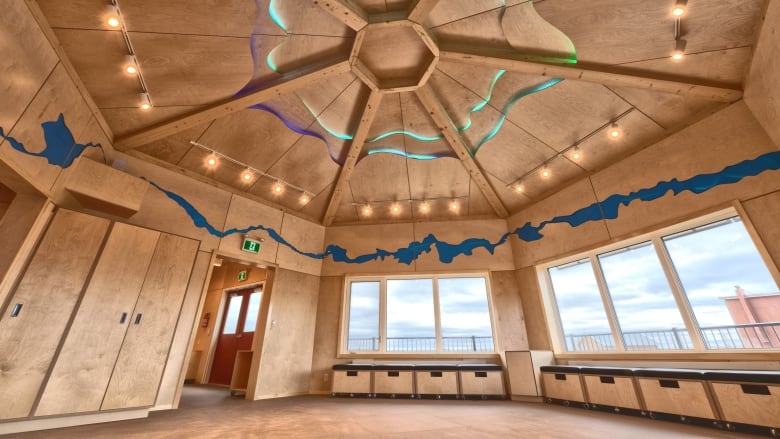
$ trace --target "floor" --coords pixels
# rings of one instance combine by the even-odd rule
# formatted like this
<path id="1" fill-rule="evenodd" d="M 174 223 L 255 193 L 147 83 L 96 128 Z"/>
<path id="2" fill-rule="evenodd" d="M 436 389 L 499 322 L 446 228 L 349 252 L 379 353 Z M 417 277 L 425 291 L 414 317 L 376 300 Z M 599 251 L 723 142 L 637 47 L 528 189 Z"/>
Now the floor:
<path id="1" fill-rule="evenodd" d="M 178 411 L 151 412 L 149 419 L 142 419 L 5 436 L 22 439 L 43 438 L 73 439 L 126 438 L 394 438 L 533 438 L 620 439 L 755 438 L 759 437 L 706 428 L 550 405 L 504 401 L 451 401 L 330 398 L 325 396 L 310 396 L 258 401 L 249 401 L 230 396 L 227 389 L 186 385 Z"/>

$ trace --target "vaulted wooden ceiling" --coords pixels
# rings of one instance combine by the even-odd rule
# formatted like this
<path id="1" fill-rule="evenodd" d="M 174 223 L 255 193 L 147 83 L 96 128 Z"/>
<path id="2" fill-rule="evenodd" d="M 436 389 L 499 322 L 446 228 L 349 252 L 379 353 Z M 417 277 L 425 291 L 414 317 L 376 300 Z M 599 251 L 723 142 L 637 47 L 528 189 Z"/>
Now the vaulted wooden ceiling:
<path id="1" fill-rule="evenodd" d="M 675 42 L 674 0 L 543 0 L 534 2 L 493 0 L 224 0 L 220 1 L 156 0 L 119 0 L 120 11 L 153 107 L 148 111 L 138 110 L 139 78 L 121 70 L 128 48 L 122 32 L 104 23 L 107 0 L 37 0 L 67 54 L 114 133 L 116 149 L 330 225 L 432 219 L 504 217 L 588 173 L 608 165 L 741 98 L 741 90 L 761 22 L 765 0 L 690 0 L 679 31 L 686 43 L 684 60 L 671 60 Z M 193 142 L 225 155 L 214 169 L 204 163 L 210 152 Z M 623 135 L 615 141 L 607 138 L 608 127 L 617 119 Z M 246 184 L 239 176 L 246 166 L 262 173 Z M 281 195 L 271 191 L 277 180 L 286 183 Z M 301 203 L 301 190 L 311 195 L 311 201 Z M 583 155 L 578 160 L 572 156 L 574 144 Z M 541 176 L 545 164 L 551 175 Z M 370 204 L 371 215 L 362 212 Z"/>

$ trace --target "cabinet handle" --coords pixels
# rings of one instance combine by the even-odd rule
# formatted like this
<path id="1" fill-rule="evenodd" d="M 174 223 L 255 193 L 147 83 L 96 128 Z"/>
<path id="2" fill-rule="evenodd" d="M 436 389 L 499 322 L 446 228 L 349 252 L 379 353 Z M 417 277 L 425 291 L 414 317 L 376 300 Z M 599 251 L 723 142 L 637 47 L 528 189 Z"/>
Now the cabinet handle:
<path id="1" fill-rule="evenodd" d="M 19 314 L 23 306 L 23 304 L 22 303 L 18 303 L 16 304 L 15 304 L 10 315 L 10 317 L 17 317 Z"/>
<path id="2" fill-rule="evenodd" d="M 120 319 L 119 323 L 122 324 L 124 324 L 127 318 L 128 314 L 127 312 L 123 312 Z"/>
<path id="3" fill-rule="evenodd" d="M 142 317 L 142 313 L 138 313 L 135 319 L 134 323 L 135 325 L 139 325 L 141 321 Z"/>

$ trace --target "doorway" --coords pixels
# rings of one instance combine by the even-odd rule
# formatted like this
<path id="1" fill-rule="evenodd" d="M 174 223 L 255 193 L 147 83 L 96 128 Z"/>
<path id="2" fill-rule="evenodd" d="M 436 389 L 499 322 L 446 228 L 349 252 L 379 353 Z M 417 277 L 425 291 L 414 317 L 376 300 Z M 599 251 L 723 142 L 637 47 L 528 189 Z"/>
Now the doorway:
<path id="1" fill-rule="evenodd" d="M 222 313 L 223 317 L 220 327 L 209 380 L 209 384 L 230 385 L 237 353 L 241 351 L 251 351 L 256 326 L 259 315 L 262 298 L 262 285 L 254 288 L 228 292 Z"/>

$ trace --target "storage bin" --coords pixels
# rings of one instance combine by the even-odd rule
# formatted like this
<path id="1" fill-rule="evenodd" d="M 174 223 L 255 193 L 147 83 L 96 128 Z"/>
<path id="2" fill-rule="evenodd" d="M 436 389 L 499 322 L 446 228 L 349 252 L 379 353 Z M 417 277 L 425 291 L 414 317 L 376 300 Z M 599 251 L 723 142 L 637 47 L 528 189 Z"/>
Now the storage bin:
<path id="1" fill-rule="evenodd" d="M 645 409 L 650 412 L 665 413 L 683 416 L 711 419 L 717 419 L 716 412 L 711 404 L 705 380 L 704 371 L 685 369 L 635 369 L 634 374 L 641 392 L 642 397 L 645 403 Z"/>
<path id="2" fill-rule="evenodd" d="M 772 427 L 780 429 L 780 372 L 762 371 L 707 371 L 704 378 L 710 383 L 716 403 L 719 406 L 723 421 Z"/>
<path id="3" fill-rule="evenodd" d="M 542 380 L 544 396 L 548 398 L 560 400 L 567 402 L 585 402 L 584 390 L 580 378 L 580 368 L 577 366 L 563 366 L 553 365 L 551 366 L 542 366 L 540 370 L 542 374 Z"/>
<path id="4" fill-rule="evenodd" d="M 420 398 L 434 398 L 438 399 L 457 398 L 459 394 L 458 383 L 458 369 L 456 365 L 415 365 L 415 371 L 416 393 Z"/>
<path id="5" fill-rule="evenodd" d="M 374 383 L 373 386 L 373 396 L 396 398 L 397 397 L 411 397 L 415 394 L 414 385 L 414 366 L 410 364 L 375 364 L 373 370 Z"/>
<path id="6" fill-rule="evenodd" d="M 503 382 L 503 369 L 500 365 L 490 364 L 461 364 L 457 366 L 460 384 L 460 393 L 463 398 L 469 398 L 478 397 L 485 399 L 489 397 L 496 398 L 505 398 L 506 394 Z"/>
<path id="7" fill-rule="evenodd" d="M 618 409 L 623 408 L 637 410 L 641 410 L 641 406 L 633 376 L 633 369 L 602 367 L 584 367 L 580 369 L 581 377 L 588 403 L 598 406 L 605 406 Z"/>
<path id="8" fill-rule="evenodd" d="M 375 365 L 369 364 L 337 364 L 333 366 L 332 392 L 332 396 L 371 396 L 371 385 L 372 371 Z"/>

